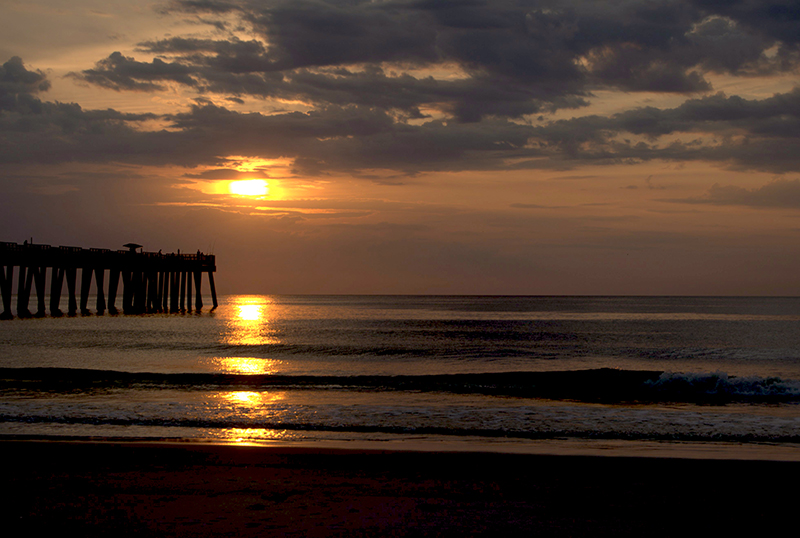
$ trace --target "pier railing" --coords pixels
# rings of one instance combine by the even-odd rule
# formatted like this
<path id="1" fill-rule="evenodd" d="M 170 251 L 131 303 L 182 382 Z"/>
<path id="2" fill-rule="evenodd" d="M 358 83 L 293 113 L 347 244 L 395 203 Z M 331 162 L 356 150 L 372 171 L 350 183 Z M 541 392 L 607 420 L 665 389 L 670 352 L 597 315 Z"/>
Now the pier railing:
<path id="1" fill-rule="evenodd" d="M 201 291 L 202 274 L 207 272 L 214 308 L 218 307 L 213 274 L 216 270 L 215 256 L 198 252 L 193 254 L 146 252 L 133 248 L 118 250 L 64 246 L 55 247 L 42 244 L 0 242 L 0 291 L 2 295 L 3 309 L 0 319 L 9 319 L 13 316 L 11 307 L 14 275 L 14 267 L 18 268 L 16 314 L 21 317 L 46 316 L 46 274 L 50 268 L 50 315 L 63 316 L 60 306 L 63 283 L 67 283 L 68 314 L 74 315 L 78 313 L 77 274 L 80 269 L 80 312 L 89 315 L 88 302 L 93 276 L 95 281 L 97 314 L 117 313 L 116 302 L 120 279 L 123 283 L 122 298 L 122 312 L 136 314 L 152 312 L 169 312 L 192 311 L 192 291 L 195 295 L 194 308 L 199 311 L 203 307 Z M 37 310 L 33 315 L 29 308 L 31 292 L 35 290 L 37 298 Z M 105 283 L 106 271 L 108 275 L 107 287 Z"/>

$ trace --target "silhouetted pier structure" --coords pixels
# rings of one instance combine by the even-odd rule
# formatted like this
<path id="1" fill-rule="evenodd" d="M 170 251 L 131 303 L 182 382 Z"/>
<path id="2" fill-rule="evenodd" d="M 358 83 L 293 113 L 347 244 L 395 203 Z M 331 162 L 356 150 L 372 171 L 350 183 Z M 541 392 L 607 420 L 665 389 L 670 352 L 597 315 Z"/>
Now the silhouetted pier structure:
<path id="1" fill-rule="evenodd" d="M 96 314 L 117 313 L 116 303 L 120 280 L 122 281 L 122 311 L 127 314 L 191 311 L 194 284 L 195 310 L 200 311 L 203 305 L 201 292 L 202 274 L 207 272 L 214 308 L 218 307 L 213 275 L 216 269 L 215 256 L 201 253 L 192 254 L 143 252 L 140 245 L 127 244 L 128 250 L 115 250 L 34 244 L 26 242 L 21 244 L 0 241 L 0 291 L 2 295 L 3 309 L 0 319 L 11 319 L 14 267 L 18 268 L 16 314 L 20 317 L 45 317 L 47 272 L 50 268 L 49 309 L 51 316 L 61 316 L 60 303 L 64 281 L 67 288 L 67 313 L 74 316 L 79 312 L 89 315 L 88 302 L 93 277 L 95 281 Z M 36 313 L 30 313 L 31 292 L 34 288 L 37 298 Z M 79 304 L 76 293 L 78 269 L 81 273 Z M 106 287 L 106 270 L 108 274 Z"/>

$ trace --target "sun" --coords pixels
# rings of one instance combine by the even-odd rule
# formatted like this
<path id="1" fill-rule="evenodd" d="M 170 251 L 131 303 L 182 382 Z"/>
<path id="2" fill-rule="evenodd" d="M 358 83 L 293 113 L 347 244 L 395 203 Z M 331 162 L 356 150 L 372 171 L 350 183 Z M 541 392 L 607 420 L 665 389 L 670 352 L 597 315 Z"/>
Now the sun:
<path id="1" fill-rule="evenodd" d="M 232 194 L 243 196 L 263 196 L 267 195 L 269 191 L 268 184 L 265 180 L 242 180 L 240 181 L 231 181 L 228 186 L 229 192 Z"/>

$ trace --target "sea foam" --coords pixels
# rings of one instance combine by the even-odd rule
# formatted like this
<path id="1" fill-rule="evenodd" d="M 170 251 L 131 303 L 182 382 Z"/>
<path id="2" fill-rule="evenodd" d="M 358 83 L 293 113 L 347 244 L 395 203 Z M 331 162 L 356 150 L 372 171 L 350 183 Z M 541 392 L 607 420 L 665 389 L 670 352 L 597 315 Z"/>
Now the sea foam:
<path id="1" fill-rule="evenodd" d="M 800 400 L 800 381 L 792 380 L 786 380 L 776 377 L 746 376 L 739 377 L 731 376 L 724 372 L 703 373 L 691 372 L 687 373 L 671 372 L 664 372 L 655 381 L 647 381 L 646 384 L 663 393 L 682 400 L 696 398 L 700 399 L 704 396 L 711 398 L 761 401 L 765 400 L 786 401 Z"/>

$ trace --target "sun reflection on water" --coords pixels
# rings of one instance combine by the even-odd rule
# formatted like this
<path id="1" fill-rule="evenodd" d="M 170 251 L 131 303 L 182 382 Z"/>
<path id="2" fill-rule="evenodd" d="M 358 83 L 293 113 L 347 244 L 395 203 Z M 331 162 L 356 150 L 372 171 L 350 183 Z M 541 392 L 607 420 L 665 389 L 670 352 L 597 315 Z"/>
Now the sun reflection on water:
<path id="1" fill-rule="evenodd" d="M 270 392 L 248 391 L 233 391 L 227 392 L 219 393 L 219 399 L 226 403 L 236 405 L 240 405 L 244 404 L 256 411 L 256 407 L 267 406 L 282 400 L 286 397 L 284 392 Z"/>
<path id="2" fill-rule="evenodd" d="M 230 428 L 222 431 L 224 441 L 241 445 L 259 446 L 272 441 L 283 441 L 292 440 L 298 436 L 294 433 L 281 430 L 254 428 Z"/>
<path id="3" fill-rule="evenodd" d="M 245 375 L 260 375 L 273 374 L 277 373 L 282 362 L 278 360 L 252 357 L 217 357 L 211 360 L 211 365 L 218 373 Z"/>
<path id="4" fill-rule="evenodd" d="M 238 320 L 245 321 L 254 321 L 261 320 L 264 316 L 265 305 L 255 304 L 239 304 L 241 305 L 236 305 L 238 310 Z"/>
<path id="5" fill-rule="evenodd" d="M 228 320 L 222 338 L 224 343 L 238 346 L 275 344 L 280 342 L 275 335 L 271 313 L 274 307 L 270 298 L 261 296 L 237 296 L 232 298 L 232 314 Z"/>
<path id="6" fill-rule="evenodd" d="M 281 412 L 274 405 L 284 400 L 286 396 L 285 392 L 251 391 L 234 391 L 230 392 L 221 392 L 216 396 L 222 405 L 236 410 L 236 414 L 263 422 L 275 421 Z M 282 432 L 266 428 L 251 427 L 253 428 L 234 428 L 226 429 L 220 432 L 225 440 L 239 444 L 248 444 L 255 440 L 262 441 L 275 440 L 281 438 Z"/>

